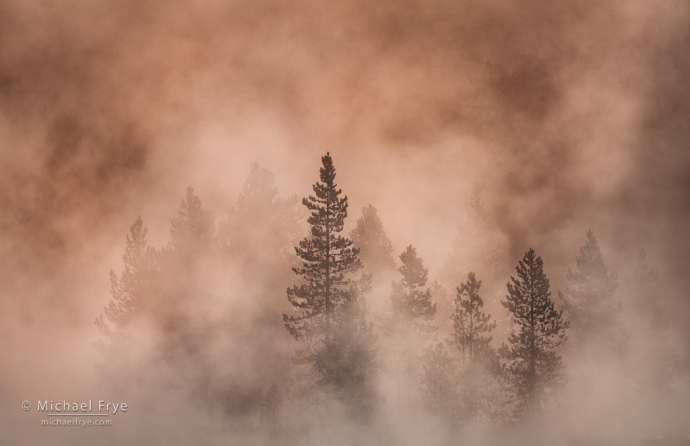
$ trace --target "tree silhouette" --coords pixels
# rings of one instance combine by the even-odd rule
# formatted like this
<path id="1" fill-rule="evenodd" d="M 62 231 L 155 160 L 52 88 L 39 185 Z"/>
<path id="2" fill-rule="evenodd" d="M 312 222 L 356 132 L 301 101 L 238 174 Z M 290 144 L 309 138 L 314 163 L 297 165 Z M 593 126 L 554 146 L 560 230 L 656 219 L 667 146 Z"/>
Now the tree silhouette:
<path id="1" fill-rule="evenodd" d="M 171 218 L 170 239 L 161 252 L 161 281 L 160 294 L 151 317 L 155 320 L 157 331 L 157 356 L 152 359 L 151 372 L 156 374 L 158 383 L 163 386 L 185 381 L 185 390 L 198 399 L 207 400 L 219 397 L 223 379 L 215 373 L 212 364 L 215 360 L 205 354 L 212 339 L 218 338 L 219 333 L 227 334 L 224 328 L 211 322 L 212 314 L 193 310 L 208 307 L 215 278 L 208 267 L 218 261 L 214 218 L 211 212 L 203 209 L 201 199 L 194 194 L 194 188 L 188 187 L 175 217 Z"/>
<path id="2" fill-rule="evenodd" d="M 428 279 L 428 270 L 424 268 L 422 259 L 418 257 L 415 249 L 410 244 L 400 256 L 402 264 L 398 269 L 402 277 L 399 282 L 393 282 L 390 298 L 390 307 L 394 316 L 407 326 L 415 324 L 421 327 L 418 321 L 428 321 L 432 319 L 436 311 L 436 304 L 432 302 L 431 289 L 422 290 Z"/>
<path id="3" fill-rule="evenodd" d="M 276 267 L 278 262 L 283 262 L 292 257 L 292 247 L 302 234 L 302 228 L 299 222 L 299 213 L 295 208 L 297 197 L 279 198 L 273 174 L 265 168 L 260 167 L 258 163 L 253 163 L 243 185 L 242 192 L 238 195 L 237 208 L 230 211 L 228 218 L 219 223 L 219 236 L 221 245 L 229 254 L 240 257 L 247 263 L 248 271 L 258 271 L 264 278 L 266 273 L 261 266 L 269 268 Z"/>
<path id="4" fill-rule="evenodd" d="M 508 339 L 510 346 L 503 345 L 499 352 L 508 362 L 506 370 L 506 377 L 516 397 L 515 416 L 520 419 L 525 418 L 536 418 L 543 414 L 544 404 L 548 398 L 563 382 L 562 370 L 563 366 L 561 357 L 556 351 L 566 340 L 565 332 L 569 325 L 569 321 L 564 321 L 562 315 L 563 311 L 555 311 L 554 303 L 550 298 L 549 281 L 544 272 L 542 259 L 530 248 L 518 264 L 517 271 L 518 278 L 511 277 L 511 283 L 507 284 L 508 294 L 502 304 L 511 314 L 519 332 L 510 335 Z"/>
<path id="5" fill-rule="evenodd" d="M 491 345 L 492 338 L 489 334 L 496 326 L 496 322 L 490 322 L 491 316 L 482 312 L 483 301 L 479 294 L 481 281 L 476 280 L 475 273 L 469 272 L 468 280 L 457 287 L 457 295 L 455 301 L 455 310 L 451 318 L 453 322 L 453 329 L 449 343 L 460 355 L 461 371 L 460 399 L 461 405 L 460 416 L 466 420 L 477 421 L 480 417 L 492 419 L 496 408 L 497 380 L 501 372 L 495 349 Z"/>
<path id="6" fill-rule="evenodd" d="M 360 256 L 367 271 L 374 273 L 374 277 L 381 273 L 394 271 L 395 267 L 392 255 L 393 248 L 391 243 L 384 230 L 383 225 L 378 215 L 375 207 L 370 204 L 366 207 L 362 208 L 362 215 L 357 221 L 356 227 L 349 233 L 355 245 L 360 251 Z"/>
<path id="7" fill-rule="evenodd" d="M 423 359 L 421 377 L 422 399 L 425 408 L 433 415 L 450 423 L 454 423 L 457 419 L 456 415 L 458 399 L 456 377 L 456 366 L 452 358 L 448 353 L 443 343 L 438 343 L 428 349 Z"/>
<path id="8" fill-rule="evenodd" d="M 424 267 L 422 259 L 418 257 L 415 249 L 410 244 L 400 256 L 402 265 L 397 269 L 401 275 L 399 282 L 393 282 L 390 296 L 387 303 L 386 312 L 380 319 L 381 328 L 390 345 L 398 405 L 409 405 L 414 402 L 416 395 L 415 391 L 418 384 L 420 359 L 425 350 L 423 343 L 436 331 L 437 327 L 427 322 L 433 319 L 436 312 L 436 305 L 432 300 L 431 289 L 424 289 L 428 279 L 428 270 Z"/>
<path id="9" fill-rule="evenodd" d="M 170 230 L 171 238 L 168 244 L 167 249 L 176 253 L 185 260 L 189 260 L 189 257 L 201 251 L 208 249 L 214 242 L 215 230 L 215 223 L 211 211 L 203 210 L 201 201 L 194 193 L 194 189 L 188 186 L 185 197 L 182 201 L 176 217 L 171 218 L 171 228 Z"/>
<path id="10" fill-rule="evenodd" d="M 320 169 L 320 181 L 312 185 L 315 195 L 303 199 L 303 203 L 311 212 L 308 222 L 311 228 L 311 235 L 301 240 L 295 249 L 303 265 L 292 269 L 303 283 L 287 289 L 288 301 L 292 304 L 297 314 L 283 316 L 285 326 L 290 334 L 298 341 L 304 343 L 305 347 L 297 349 L 293 361 L 297 364 L 311 364 L 313 373 L 317 374 L 320 387 L 338 396 L 357 395 L 356 402 L 370 407 L 369 402 L 364 403 L 364 396 L 373 372 L 373 327 L 364 320 L 367 309 L 363 299 L 370 288 L 371 275 L 363 275 L 358 280 L 354 276 L 362 267 L 358 249 L 353 247 L 353 241 L 338 234 L 342 231 L 347 213 L 347 197 L 340 197 L 342 192 L 335 183 L 336 173 L 330 153 L 322 157 L 322 165 Z"/>
<path id="11" fill-rule="evenodd" d="M 96 318 L 95 323 L 102 337 L 96 345 L 103 358 L 99 368 L 103 375 L 104 380 L 115 386 L 122 386 L 134 379 L 142 372 L 141 367 L 130 364 L 128 359 L 136 339 L 131 338 L 128 330 L 144 308 L 149 307 L 156 291 L 156 283 L 159 273 L 158 254 L 154 248 L 148 246 L 147 239 L 148 229 L 143 225 L 143 221 L 139 215 L 130 228 L 130 233 L 126 237 L 126 245 L 123 257 L 124 269 L 119 279 L 114 270 L 110 270 L 111 293 L 112 299 L 104 309 L 103 314 Z"/>
<path id="12" fill-rule="evenodd" d="M 613 296 L 618 287 L 617 274 L 613 271 L 609 272 L 593 233 L 590 229 L 587 233 L 587 240 L 576 258 L 576 270 L 568 270 L 566 277 L 570 284 L 564 293 L 559 293 L 565 313 L 571 322 L 573 339 L 576 349 L 582 349 L 590 347 L 589 352 L 599 356 L 622 355 L 626 352 L 627 335 L 621 319 L 622 307 L 620 303 L 614 301 Z"/>

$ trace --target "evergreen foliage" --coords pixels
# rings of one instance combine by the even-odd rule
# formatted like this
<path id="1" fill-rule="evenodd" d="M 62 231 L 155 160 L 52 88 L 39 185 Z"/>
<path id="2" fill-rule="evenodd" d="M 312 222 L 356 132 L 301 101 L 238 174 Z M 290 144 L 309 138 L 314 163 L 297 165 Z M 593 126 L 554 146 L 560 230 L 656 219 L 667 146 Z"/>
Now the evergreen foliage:
<path id="1" fill-rule="evenodd" d="M 417 322 L 432 320 L 436 311 L 436 304 L 432 302 L 431 289 L 422 290 L 428 279 L 428 270 L 424 268 L 422 259 L 418 257 L 415 249 L 410 244 L 400 256 L 402 264 L 398 269 L 402 277 L 399 282 L 393 282 L 390 298 L 390 306 L 392 315 L 406 326 L 414 324 L 421 328 L 430 329 Z"/>
<path id="2" fill-rule="evenodd" d="M 314 195 L 302 200 L 311 213 L 308 220 L 311 235 L 303 239 L 295 249 L 301 260 L 301 266 L 292 269 L 301 280 L 301 284 L 288 288 L 287 295 L 297 314 L 283 315 L 285 326 L 290 334 L 305 346 L 296 350 L 293 360 L 296 364 L 310 364 L 321 388 L 331 392 L 342 398 L 346 395 L 356 395 L 352 408 L 366 409 L 370 407 L 369 398 L 365 398 L 374 372 L 374 345 L 373 326 L 365 322 L 366 306 L 363 295 L 370 290 L 371 276 L 365 274 L 356 280 L 355 275 L 362 267 L 358 249 L 352 246 L 352 240 L 339 235 L 343 228 L 348 206 L 346 196 L 340 197 L 342 192 L 335 183 L 336 171 L 329 153 L 321 159 L 323 165 L 320 169 L 320 181 L 313 185 Z"/>
<path id="3" fill-rule="evenodd" d="M 485 203 L 482 198 L 482 185 L 476 182 L 473 186 L 469 206 L 469 219 L 473 222 L 478 235 L 484 228 L 485 230 L 488 220 L 488 215 L 485 207 Z"/>
<path id="4" fill-rule="evenodd" d="M 148 246 L 147 238 L 148 230 L 143 224 L 143 219 L 139 215 L 130 228 L 130 232 L 126 237 L 125 252 L 123 256 L 124 270 L 119 279 L 114 270 L 110 270 L 111 293 L 112 299 L 104 309 L 103 314 L 96 318 L 95 323 L 102 337 L 96 345 L 103 358 L 99 368 L 107 381 L 116 386 L 121 386 L 141 373 L 140 367 L 134 370 L 130 368 L 130 374 L 123 373 L 122 368 L 128 362 L 128 357 L 136 340 L 129 335 L 128 329 L 145 307 L 151 306 L 159 271 L 158 254 L 154 248 Z"/>
<path id="5" fill-rule="evenodd" d="M 253 163 L 243 185 L 242 192 L 238 195 L 237 208 L 230 211 L 227 219 L 220 222 L 219 227 L 220 244 L 228 254 L 240 256 L 245 260 L 248 272 L 256 271 L 265 276 L 266 272 L 256 266 L 276 267 L 278 262 L 285 262 L 292 251 L 292 247 L 302 234 L 299 212 L 295 208 L 297 197 L 279 198 L 273 174 L 265 168 L 260 167 L 258 163 Z"/>
<path id="6" fill-rule="evenodd" d="M 601 254 L 599 246 L 593 233 L 590 229 L 587 233 L 587 240 L 576 258 L 576 265 L 575 270 L 568 269 L 566 277 L 570 284 L 564 293 L 559 293 L 565 313 L 571 322 L 573 340 L 577 349 L 583 349 L 591 346 L 590 353 L 601 356 L 609 356 L 613 354 L 621 357 L 627 350 L 627 336 L 622 320 L 622 305 L 614 300 L 614 294 L 618 287 L 617 275 L 615 271 L 610 272 Z"/>
<path id="7" fill-rule="evenodd" d="M 194 189 L 188 186 L 185 197 L 182 201 L 176 217 L 171 218 L 171 227 L 170 231 L 171 237 L 167 249 L 178 254 L 179 258 L 188 261 L 196 254 L 205 250 L 211 247 L 214 241 L 215 233 L 215 222 L 211 211 L 203 210 L 201 201 L 194 193 Z"/>
<path id="8" fill-rule="evenodd" d="M 507 361 L 506 378 L 516 400 L 515 415 L 518 419 L 534 419 L 543 415 L 545 402 L 563 383 L 563 363 L 557 349 L 565 342 L 569 321 L 564 321 L 562 316 L 563 312 L 555 310 L 554 303 L 550 298 L 550 283 L 544 272 L 542 259 L 530 248 L 516 267 L 518 279 L 511 276 L 511 283 L 507 284 L 508 294 L 502 304 L 511 314 L 514 322 L 517 326 L 517 332 L 509 336 L 509 346 L 504 344 L 498 352 Z"/>
<path id="9" fill-rule="evenodd" d="M 432 300 L 431 289 L 424 289 L 428 279 L 428 270 L 424 267 L 422 259 L 418 257 L 415 249 L 410 245 L 400 256 L 402 265 L 397 269 L 401 275 L 399 282 L 392 282 L 392 290 L 386 306 L 386 314 L 380 318 L 381 328 L 389 344 L 399 409 L 403 405 L 409 406 L 417 402 L 416 391 L 419 386 L 420 360 L 425 351 L 424 343 L 438 328 L 427 322 L 432 320 L 436 312 L 436 305 Z"/>
<path id="10" fill-rule="evenodd" d="M 356 227 L 350 232 L 350 236 L 353 240 L 354 244 L 360 251 L 360 256 L 367 271 L 374 273 L 374 276 L 382 272 L 394 272 L 395 266 L 392 254 L 393 249 L 391 243 L 384 230 L 383 225 L 379 217 L 375 207 L 370 204 L 366 207 L 362 208 L 362 215 L 357 221 Z"/>
<path id="11" fill-rule="evenodd" d="M 475 273 L 469 272 L 467 281 L 461 284 L 457 289 L 457 294 L 455 302 L 455 311 L 452 317 L 454 328 L 452 335 L 453 344 L 461 354 L 463 359 L 473 360 L 486 356 L 490 353 L 492 337 L 487 335 L 496 327 L 496 322 L 490 322 L 491 316 L 482 312 L 483 301 L 479 294 L 479 290 L 481 286 L 481 281 L 476 280 Z"/>
<path id="12" fill-rule="evenodd" d="M 456 415 L 458 398 L 457 391 L 457 375 L 456 364 L 448 353 L 443 343 L 438 343 L 428 349 L 423 359 L 421 378 L 422 399 L 424 406 L 429 413 L 451 424 L 457 421 Z"/>
<path id="13" fill-rule="evenodd" d="M 479 294 L 481 281 L 476 280 L 475 273 L 469 272 L 467 281 L 457 287 L 457 295 L 455 301 L 455 310 L 451 318 L 453 322 L 453 329 L 449 343 L 460 355 L 460 370 L 461 374 L 459 415 L 462 420 L 475 422 L 480 419 L 492 419 L 497 411 L 497 389 L 501 370 L 495 349 L 491 345 L 492 338 L 489 334 L 496 326 L 496 322 L 490 322 L 491 316 L 482 312 L 483 301 Z"/>

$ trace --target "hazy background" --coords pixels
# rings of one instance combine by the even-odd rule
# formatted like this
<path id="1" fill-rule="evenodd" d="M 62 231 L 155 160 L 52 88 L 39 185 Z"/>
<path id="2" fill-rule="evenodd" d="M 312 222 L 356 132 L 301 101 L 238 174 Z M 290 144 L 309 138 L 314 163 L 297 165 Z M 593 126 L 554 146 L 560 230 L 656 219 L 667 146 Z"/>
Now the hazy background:
<path id="1" fill-rule="evenodd" d="M 0 1 L 0 429 L 11 442 L 28 435 L 48 435 L 20 408 L 21 400 L 98 398 L 94 365 L 99 360 L 92 343 L 99 337 L 92 322 L 109 300 L 108 270 L 121 271 L 125 233 L 138 214 L 148 224 L 150 245 L 161 246 L 167 241 L 169 222 L 190 185 L 216 217 L 223 217 L 235 202 L 252 161 L 273 172 L 281 195 L 305 196 L 316 179 L 321 155 L 330 150 L 338 172 L 338 182 L 350 199 L 349 232 L 364 205 L 375 205 L 398 254 L 413 242 L 434 278 L 460 228 L 467 225 L 467 205 L 473 183 L 482 183 L 490 221 L 506 251 L 501 280 L 506 282 L 516 262 L 531 245 L 543 257 L 554 291 L 565 287 L 564 276 L 590 228 L 594 230 L 609 266 L 625 277 L 635 251 L 644 247 L 665 281 L 667 313 L 679 358 L 678 383 L 684 389 L 690 364 L 690 274 L 690 83 L 690 6 L 687 2 L 561 1 L 306 1 L 48 1 Z"/>

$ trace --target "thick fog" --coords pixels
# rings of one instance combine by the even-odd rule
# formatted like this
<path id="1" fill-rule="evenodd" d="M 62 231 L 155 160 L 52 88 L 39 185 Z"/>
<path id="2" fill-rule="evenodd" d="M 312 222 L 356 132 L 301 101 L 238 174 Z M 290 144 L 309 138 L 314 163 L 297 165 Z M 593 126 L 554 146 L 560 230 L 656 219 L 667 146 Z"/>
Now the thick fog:
<path id="1" fill-rule="evenodd" d="M 690 152 L 690 4 L 679 0 L 656 2 L 511 0 L 252 1 L 0 1 L 0 444 L 564 444 L 688 444 L 690 440 L 690 299 Z M 482 282 L 483 310 L 497 322 L 490 345 L 498 349 L 516 329 L 502 301 L 519 262 L 531 247 L 543 260 L 556 310 L 562 310 L 573 283 L 568 277 L 590 229 L 609 270 L 618 274 L 611 300 L 627 341 L 618 358 L 599 350 L 601 338 L 570 334 L 562 347 L 563 381 L 541 418 L 522 422 L 507 416 L 468 424 L 445 418 L 424 405 L 413 376 L 400 393 L 400 356 L 384 330 L 392 281 L 400 281 L 401 254 L 411 244 L 423 262 L 437 312 L 428 323 L 440 328 L 405 344 L 421 363 L 438 342 L 450 345 L 455 290 L 472 270 Z M 302 282 L 290 268 L 301 265 L 293 247 L 310 232 L 302 199 L 313 194 L 325 153 L 332 155 L 337 184 L 350 203 L 342 235 L 350 238 L 364 207 L 373 204 L 390 241 L 395 267 L 364 262 L 364 272 L 373 273 L 372 290 L 364 296 L 376 339 L 375 407 L 365 423 L 352 415 L 341 401 L 324 396 L 302 380 L 309 367 L 292 361 L 300 344 L 284 327 L 283 314 L 294 314 L 285 289 Z M 94 323 L 112 300 L 110 271 L 122 278 L 126 238 L 139 215 L 148 231 L 148 246 L 160 253 L 161 280 L 127 328 L 132 343 L 120 353 L 102 353 L 103 332 Z M 126 402 L 128 411 L 111 416 L 113 427 L 42 427 L 37 402 Z M 209 219 L 196 227 L 207 245 L 182 246 L 174 231 L 180 203 L 194 196 Z M 658 277 L 649 293 L 656 306 L 636 300 L 635 263 L 640 248 Z M 252 207 L 255 185 L 275 187 L 271 208 Z M 269 405 L 273 384 L 282 403 Z M 491 403 L 511 410 L 510 401 Z"/>

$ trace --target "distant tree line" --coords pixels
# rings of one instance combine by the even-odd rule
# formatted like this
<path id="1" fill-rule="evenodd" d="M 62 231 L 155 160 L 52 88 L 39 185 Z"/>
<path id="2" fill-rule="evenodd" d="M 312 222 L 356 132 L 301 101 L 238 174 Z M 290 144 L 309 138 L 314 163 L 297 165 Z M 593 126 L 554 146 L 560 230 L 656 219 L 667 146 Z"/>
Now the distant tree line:
<path id="1" fill-rule="evenodd" d="M 463 257 L 463 245 L 456 240 L 442 270 L 442 282 L 455 288 L 453 299 L 438 279 L 429 285 L 429 272 L 414 246 L 408 245 L 398 258 L 397 276 L 392 246 L 375 207 L 366 206 L 349 237 L 343 233 L 348 213 L 348 199 L 338 187 L 332 156 L 325 154 L 312 194 L 301 201 L 307 211 L 305 232 L 297 197 L 279 198 L 272 173 L 253 164 L 235 208 L 218 223 L 190 187 L 171 221 L 169 243 L 158 249 L 148 246 L 148 230 L 138 216 L 126 238 L 123 273 L 110 272 L 112 300 L 95 322 L 102 336 L 96 345 L 104 358 L 98 366 L 104 383 L 118 389 L 150 384 L 187 390 L 191 397 L 214 402 L 229 414 L 257 416 L 262 426 L 272 433 L 314 416 L 314 408 L 336 403 L 354 422 L 365 423 L 388 405 L 400 418 L 422 410 L 451 425 L 479 423 L 510 423 L 544 418 L 557 401 L 566 381 L 566 363 L 574 358 L 607 358 L 629 371 L 626 376 L 641 391 L 663 391 L 670 388 L 676 363 L 668 338 L 659 274 L 646 263 L 646 252 L 639 252 L 623 299 L 617 297 L 618 276 L 608 269 L 592 230 L 565 277 L 569 285 L 554 302 L 542 258 L 531 248 L 527 250 L 504 288 L 493 287 L 504 296 L 496 299 L 504 316 L 498 320 L 486 311 L 482 281 L 467 263 L 468 257 L 495 283 L 501 245 L 482 237 L 489 222 L 479 186 L 473 188 L 469 216 L 477 231 L 472 253 Z M 392 281 L 383 312 L 371 315 L 368 304 L 374 281 L 384 287 L 383 279 Z M 141 333 L 153 334 L 150 347 L 140 345 Z M 630 344 L 646 346 L 631 353 Z M 649 360 L 654 367 L 634 367 Z"/>

